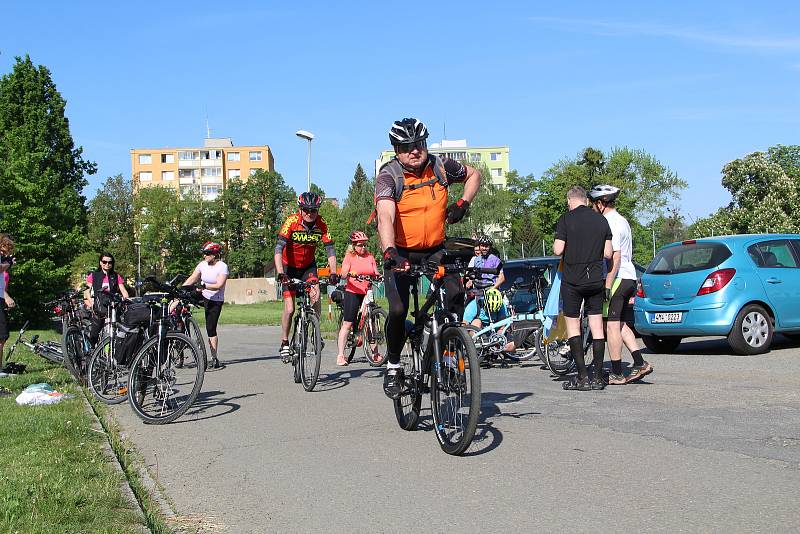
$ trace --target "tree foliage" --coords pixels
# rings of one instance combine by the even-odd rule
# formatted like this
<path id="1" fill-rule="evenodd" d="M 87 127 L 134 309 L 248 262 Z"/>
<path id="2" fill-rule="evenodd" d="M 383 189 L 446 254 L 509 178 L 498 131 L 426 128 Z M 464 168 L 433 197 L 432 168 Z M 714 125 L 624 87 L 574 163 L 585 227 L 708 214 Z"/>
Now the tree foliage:
<path id="1" fill-rule="evenodd" d="M 16 243 L 16 251 L 19 261 L 12 271 L 13 286 L 25 289 L 15 293 L 18 309 L 31 318 L 42 312 L 39 302 L 66 288 L 71 270 L 71 260 L 85 247 L 86 214 L 85 199 L 81 193 L 86 183 L 85 176 L 96 172 L 96 165 L 83 158 L 82 149 L 74 144 L 65 112 L 66 102 L 57 89 L 47 67 L 34 65 L 28 56 L 16 59 L 12 72 L 0 78 L 0 231 L 11 233 Z"/>
<path id="2" fill-rule="evenodd" d="M 87 229 L 88 245 L 86 255 L 79 256 L 80 260 L 77 265 L 81 271 L 94 268 L 99 254 L 103 252 L 113 253 L 116 261 L 115 268 L 125 279 L 133 279 L 136 271 L 136 253 L 134 243 L 136 239 L 134 229 L 134 214 L 132 182 L 120 175 L 107 178 L 88 205 L 88 222 Z M 85 258 L 90 259 L 87 266 Z"/>

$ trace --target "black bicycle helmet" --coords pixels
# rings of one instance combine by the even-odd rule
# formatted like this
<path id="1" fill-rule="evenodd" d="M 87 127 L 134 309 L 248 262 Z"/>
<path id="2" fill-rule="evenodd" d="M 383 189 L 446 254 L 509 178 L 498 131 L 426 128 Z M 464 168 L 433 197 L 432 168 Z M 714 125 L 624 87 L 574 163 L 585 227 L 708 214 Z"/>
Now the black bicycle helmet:
<path id="1" fill-rule="evenodd" d="M 413 118 L 406 118 L 394 122 L 389 132 L 389 137 L 390 143 L 394 146 L 405 144 L 410 144 L 425 140 L 429 136 L 426 126 L 420 120 Z"/>
<path id="2" fill-rule="evenodd" d="M 322 199 L 318 193 L 312 192 L 304 192 L 298 196 L 297 204 L 300 208 L 318 210 L 321 204 Z"/>
<path id="3" fill-rule="evenodd" d="M 486 235 L 484 234 L 477 237 L 476 242 L 479 245 L 483 245 L 487 246 L 492 247 L 493 244 L 491 239 Z"/>
<path id="4" fill-rule="evenodd" d="M 588 194 L 589 198 L 593 201 L 601 200 L 606 201 L 614 201 L 620 193 L 620 189 L 612 185 L 605 184 L 601 184 L 593 187 Z"/>

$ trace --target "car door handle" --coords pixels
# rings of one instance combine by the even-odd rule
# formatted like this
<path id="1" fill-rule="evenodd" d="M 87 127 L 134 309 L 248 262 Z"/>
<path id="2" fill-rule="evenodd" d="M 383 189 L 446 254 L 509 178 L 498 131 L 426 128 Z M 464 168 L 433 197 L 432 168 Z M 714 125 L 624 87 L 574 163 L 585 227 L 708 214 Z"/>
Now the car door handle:
<path id="1" fill-rule="evenodd" d="M 779 279 L 774 277 L 770 277 L 772 278 L 768 278 L 766 281 L 771 284 L 777 284 L 782 283 L 782 280 Z"/>

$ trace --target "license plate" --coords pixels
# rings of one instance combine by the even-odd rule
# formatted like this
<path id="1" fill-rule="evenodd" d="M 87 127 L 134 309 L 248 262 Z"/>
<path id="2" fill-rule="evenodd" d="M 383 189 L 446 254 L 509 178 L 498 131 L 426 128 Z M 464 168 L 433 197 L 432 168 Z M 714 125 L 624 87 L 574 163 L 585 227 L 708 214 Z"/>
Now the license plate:
<path id="1" fill-rule="evenodd" d="M 682 312 L 669 312 L 665 313 L 654 313 L 653 323 L 678 323 L 682 321 Z"/>

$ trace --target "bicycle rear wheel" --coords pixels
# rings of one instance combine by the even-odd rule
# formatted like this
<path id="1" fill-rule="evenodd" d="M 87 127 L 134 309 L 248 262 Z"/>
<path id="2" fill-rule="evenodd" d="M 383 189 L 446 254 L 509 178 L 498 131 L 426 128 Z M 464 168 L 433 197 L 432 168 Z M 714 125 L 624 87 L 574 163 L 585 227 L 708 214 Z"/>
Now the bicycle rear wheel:
<path id="1" fill-rule="evenodd" d="M 155 336 L 147 340 L 136 354 L 132 363 L 128 387 L 130 404 L 133 410 L 143 421 L 153 424 L 164 424 L 173 421 L 185 413 L 197 398 L 203 383 L 205 364 L 199 349 L 191 339 L 184 334 L 176 332 L 167 332 L 164 341 L 164 352 L 159 354 L 159 336 Z M 181 367 L 176 366 L 179 361 L 184 362 Z"/>
<path id="2" fill-rule="evenodd" d="M 371 367 L 380 367 L 386 362 L 387 356 L 387 349 L 385 329 L 385 325 L 387 317 L 387 313 L 380 307 L 375 307 L 369 314 L 368 319 L 364 322 L 363 343 L 363 347 L 367 361 Z"/>
<path id="3" fill-rule="evenodd" d="M 347 362 L 350 363 L 356 351 L 357 347 L 355 334 L 353 330 L 354 326 L 352 324 L 346 340 L 346 344 L 343 351 L 346 356 Z M 337 310 L 336 314 L 337 320 L 337 326 L 336 335 L 338 340 L 338 334 L 341 330 L 343 319 L 343 311 L 337 304 Z"/>
<path id="4" fill-rule="evenodd" d="M 414 362 L 415 360 L 411 341 L 407 339 L 405 345 L 401 353 L 400 360 L 403 369 L 404 377 L 404 385 L 402 395 L 393 401 L 396 418 L 400 427 L 404 430 L 410 431 L 415 429 L 418 424 L 421 405 L 422 392 L 420 390 L 420 382 L 416 379 L 417 373 Z"/>
<path id="5" fill-rule="evenodd" d="M 506 356 L 515 361 L 526 361 L 531 359 L 539 354 L 541 342 L 541 328 L 536 328 L 525 331 L 521 336 L 515 336 L 515 349 L 513 352 L 507 352 Z M 516 343 L 517 339 L 520 343 Z"/>
<path id="6" fill-rule="evenodd" d="M 185 333 L 196 345 L 199 350 L 206 368 L 208 364 L 206 347 L 204 338 L 200 326 L 194 318 L 189 318 L 188 320 L 184 319 L 185 327 Z"/>
<path id="7" fill-rule="evenodd" d="M 110 337 L 105 337 L 100 341 L 90 357 L 87 372 L 87 384 L 90 391 L 96 399 L 106 404 L 118 404 L 123 402 L 126 398 L 128 387 L 129 372 L 127 368 L 115 362 L 113 352 L 113 344 Z"/>
<path id="8" fill-rule="evenodd" d="M 480 411 L 481 389 L 480 368 L 475 347 L 467 331 L 460 327 L 447 327 L 442 333 L 440 341 L 442 366 L 441 371 L 441 382 L 438 381 L 435 358 L 431 358 L 430 381 L 430 389 L 433 424 L 437 439 L 443 451 L 452 455 L 460 455 L 471 445 L 476 429 Z"/>
<path id="9" fill-rule="evenodd" d="M 73 325 L 65 329 L 62 338 L 62 351 L 64 355 L 63 363 L 65 367 L 75 379 L 79 381 L 82 380 L 84 360 L 83 347 L 84 345 L 82 332 L 77 326 Z"/>
<path id="10" fill-rule="evenodd" d="M 321 334 L 319 324 L 319 319 L 313 314 L 309 313 L 303 326 L 300 343 L 301 348 L 300 353 L 300 369 L 304 389 L 309 392 L 313 390 L 316 384 L 318 379 L 321 360 Z"/>
<path id="11" fill-rule="evenodd" d="M 549 342 L 545 345 L 545 362 L 548 368 L 554 375 L 563 376 L 574 370 L 575 366 L 574 360 L 572 357 L 568 341 L 564 339 L 560 339 Z"/>

